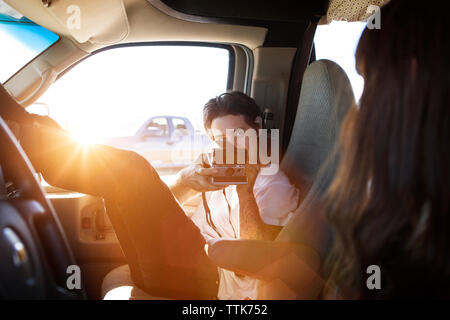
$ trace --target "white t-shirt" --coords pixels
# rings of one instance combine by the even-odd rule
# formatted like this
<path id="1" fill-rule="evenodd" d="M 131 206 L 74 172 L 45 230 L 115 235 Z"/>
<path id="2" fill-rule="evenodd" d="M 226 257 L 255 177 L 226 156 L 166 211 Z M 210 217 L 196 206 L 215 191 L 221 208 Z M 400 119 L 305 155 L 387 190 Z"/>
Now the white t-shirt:
<path id="1" fill-rule="evenodd" d="M 280 169 L 276 175 L 258 175 L 255 182 L 254 189 L 255 200 L 258 206 L 261 218 L 264 223 L 272 225 L 283 226 L 287 223 L 296 207 L 297 209 L 299 198 L 299 192 Z M 235 186 L 230 186 L 225 189 L 225 196 L 223 191 L 206 192 L 206 199 L 211 212 L 212 220 L 216 228 L 217 232 L 207 223 L 204 207 L 202 202 L 197 208 L 191 217 L 193 221 L 199 228 L 206 241 L 217 239 L 239 239 L 239 201 Z M 233 272 L 218 267 L 219 273 L 219 283 L 218 298 L 222 300 L 238 300 L 246 298 L 257 299 L 257 293 L 256 280 L 252 278 L 236 276 Z M 232 208 L 230 213 L 228 205 Z M 221 238 L 218 233 L 223 236 Z"/>

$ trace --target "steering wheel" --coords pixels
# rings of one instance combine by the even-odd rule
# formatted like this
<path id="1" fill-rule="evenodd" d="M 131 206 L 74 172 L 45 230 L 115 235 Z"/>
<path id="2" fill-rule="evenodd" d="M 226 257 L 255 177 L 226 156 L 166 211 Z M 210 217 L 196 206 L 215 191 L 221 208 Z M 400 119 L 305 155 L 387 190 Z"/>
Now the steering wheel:
<path id="1" fill-rule="evenodd" d="M 84 299 L 86 295 L 80 278 L 81 288 L 77 289 L 77 280 L 70 276 L 78 277 L 72 270 L 76 263 L 58 219 L 51 204 L 45 196 L 44 190 L 42 189 L 30 162 L 5 122 L 0 117 L 0 266 L 0 299 Z"/>

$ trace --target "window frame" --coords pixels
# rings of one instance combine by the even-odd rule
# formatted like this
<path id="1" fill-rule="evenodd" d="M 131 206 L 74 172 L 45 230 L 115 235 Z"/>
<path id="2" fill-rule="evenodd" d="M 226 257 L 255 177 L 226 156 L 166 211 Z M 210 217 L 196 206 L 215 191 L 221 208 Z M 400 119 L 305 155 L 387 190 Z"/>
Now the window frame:
<path id="1" fill-rule="evenodd" d="M 59 74 L 55 80 L 55 82 L 57 81 L 73 68 L 87 59 L 98 54 L 106 51 L 120 48 L 131 47 L 138 47 L 161 46 L 180 46 L 195 47 L 218 48 L 227 50 L 229 55 L 228 76 L 226 90 L 228 91 L 233 89 L 234 83 L 235 65 L 236 67 L 235 57 L 235 53 L 232 45 L 228 44 L 214 43 L 197 42 L 183 41 L 158 41 L 156 42 L 144 42 L 126 43 L 113 45 L 109 46 L 93 51 L 92 53 L 76 62 L 66 69 Z"/>
<path id="2" fill-rule="evenodd" d="M 145 126 L 145 130 L 146 134 L 147 132 L 150 127 L 150 125 L 155 124 L 153 123 L 157 124 L 157 121 L 156 123 L 153 121 L 160 119 L 164 119 L 165 122 L 164 127 L 165 125 L 164 133 L 163 135 L 155 136 L 160 138 L 163 137 L 169 137 L 170 127 L 169 120 L 167 117 L 163 116 L 157 116 L 150 118 L 148 123 Z M 160 128 L 159 124 L 158 127 Z M 157 126 L 152 126 L 155 127 Z"/>
<path id="3" fill-rule="evenodd" d="M 94 51 L 71 65 L 58 74 L 54 82 L 58 81 L 61 78 L 67 73 L 85 60 L 102 52 L 119 48 L 130 47 L 163 46 L 188 46 L 195 47 L 218 48 L 227 50 L 229 55 L 229 60 L 226 90 L 233 90 L 236 64 L 236 59 L 234 45 L 230 44 L 201 42 L 183 41 L 159 41 L 155 42 L 142 42 L 118 44 L 105 47 Z M 245 86 L 244 90 L 250 92 L 253 72 L 253 56 L 251 50 L 246 47 L 241 45 L 236 45 L 243 49 L 247 59 Z M 72 191 L 63 189 L 49 185 L 44 186 L 44 189 L 48 193 L 73 193 Z M 52 47 L 62 40 L 61 35 L 57 42 L 53 44 L 39 55 L 32 60 L 20 70 L 16 71 L 18 73 L 24 68 L 45 53 Z M 167 119 L 169 131 L 170 132 L 171 120 Z M 39 179 L 42 183 L 43 179 L 40 175 Z"/>

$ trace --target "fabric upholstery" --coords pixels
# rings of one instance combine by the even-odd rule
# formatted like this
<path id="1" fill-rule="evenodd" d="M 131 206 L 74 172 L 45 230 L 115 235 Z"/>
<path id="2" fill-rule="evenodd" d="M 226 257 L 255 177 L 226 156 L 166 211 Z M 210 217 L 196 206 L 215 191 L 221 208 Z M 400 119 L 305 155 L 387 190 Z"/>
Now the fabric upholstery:
<path id="1" fill-rule="evenodd" d="M 289 241 L 311 245 L 324 257 L 329 245 L 329 230 L 323 229 L 327 224 L 321 202 L 321 197 L 328 187 L 333 177 L 337 162 L 337 156 L 336 147 L 341 125 L 350 107 L 355 106 L 355 99 L 350 82 L 344 70 L 334 62 L 327 60 L 319 60 L 310 65 L 305 73 L 299 105 L 291 140 L 285 157 L 282 163 L 282 168 L 296 179 L 299 167 L 306 173 L 313 183 L 312 188 L 289 223 L 283 229 L 278 237 L 279 241 Z"/>
<path id="2" fill-rule="evenodd" d="M 368 8 L 372 5 L 376 6 L 381 7 L 389 2 L 391 0 L 357 0 L 359 1 L 351 0 L 331 0 L 329 6 L 327 14 L 327 22 L 329 23 L 334 20 L 337 21 L 364 21 L 368 19 L 372 13 Z"/>
<path id="3" fill-rule="evenodd" d="M 332 61 L 326 60 L 320 60 L 311 64 L 305 72 L 296 116 L 289 144 L 281 164 L 281 168 L 291 179 L 295 183 L 301 182 L 300 169 L 311 181 L 315 181 L 318 171 L 329 155 L 334 145 L 340 128 L 340 124 L 350 105 L 354 103 L 354 95 L 349 80 L 342 68 Z"/>

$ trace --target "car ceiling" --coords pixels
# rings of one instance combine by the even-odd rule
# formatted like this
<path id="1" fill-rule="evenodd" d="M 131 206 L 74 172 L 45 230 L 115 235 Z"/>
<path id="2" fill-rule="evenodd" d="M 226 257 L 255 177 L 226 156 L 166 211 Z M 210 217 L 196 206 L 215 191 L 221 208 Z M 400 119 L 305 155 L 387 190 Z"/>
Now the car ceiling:
<path id="1" fill-rule="evenodd" d="M 296 1 L 282 0 L 281 2 L 248 0 L 243 1 L 231 0 L 221 1 L 197 0 L 181 1 L 167 0 L 163 2 L 158 0 L 80 0 L 76 2 L 81 14 L 81 28 L 68 28 L 67 21 L 70 15 L 66 9 L 74 4 L 74 0 L 3 0 L 9 5 L 31 20 L 62 36 L 70 39 L 84 51 L 91 52 L 106 46 L 123 43 L 150 41 L 193 41 L 234 43 L 244 45 L 251 49 L 263 46 L 297 46 L 298 42 L 307 26 L 311 16 L 319 16 L 325 14 L 328 1 L 323 0 L 307 1 Z M 43 4 L 50 2 L 48 6 Z"/>
<path id="2" fill-rule="evenodd" d="M 103 47 L 121 43 L 155 41 L 190 41 L 232 43 L 244 45 L 251 49 L 259 47 L 297 47 L 300 40 L 310 21 L 326 15 L 328 24 L 331 20 L 342 20 L 353 21 L 367 18 L 367 7 L 372 4 L 381 6 L 390 0 L 279 0 L 275 1 L 251 0 L 93 0 L 79 0 L 75 2 L 80 9 L 81 17 L 81 29 L 68 28 L 67 23 L 69 16 L 68 7 L 74 4 L 73 0 L 3 0 L 5 2 L 31 20 L 71 40 L 84 51 L 91 52 Z"/>

